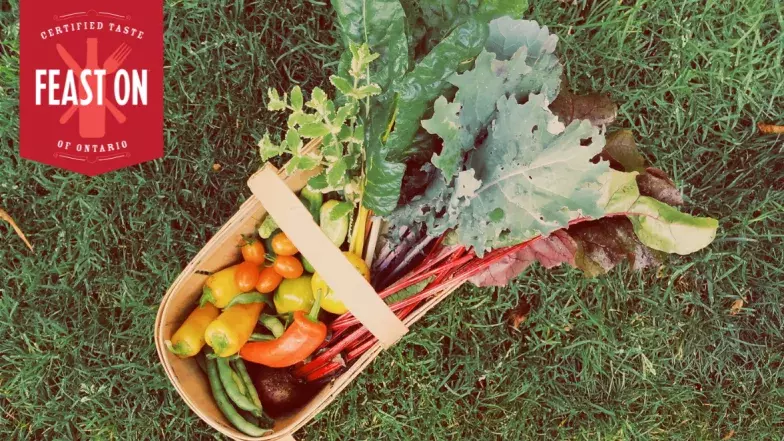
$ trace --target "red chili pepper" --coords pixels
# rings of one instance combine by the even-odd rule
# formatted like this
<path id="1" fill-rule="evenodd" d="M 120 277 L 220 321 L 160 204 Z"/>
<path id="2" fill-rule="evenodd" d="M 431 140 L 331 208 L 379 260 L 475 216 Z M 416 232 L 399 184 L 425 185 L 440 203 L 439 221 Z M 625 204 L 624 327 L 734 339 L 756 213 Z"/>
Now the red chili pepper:
<path id="1" fill-rule="evenodd" d="M 320 307 L 320 299 L 318 296 L 309 314 L 306 315 L 304 311 L 294 311 L 293 322 L 279 338 L 272 340 L 246 343 L 239 352 L 241 359 L 275 368 L 289 367 L 304 360 L 314 352 L 322 343 L 325 339 L 327 334 L 327 328 L 325 324 L 318 321 L 317 317 Z"/>

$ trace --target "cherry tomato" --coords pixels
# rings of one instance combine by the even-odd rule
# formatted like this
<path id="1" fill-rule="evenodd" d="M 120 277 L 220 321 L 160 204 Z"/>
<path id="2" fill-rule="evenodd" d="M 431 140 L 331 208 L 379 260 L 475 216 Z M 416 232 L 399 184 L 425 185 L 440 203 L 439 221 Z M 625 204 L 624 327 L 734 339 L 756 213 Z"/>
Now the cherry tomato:
<path id="1" fill-rule="evenodd" d="M 250 262 L 243 262 L 237 266 L 237 269 L 235 275 L 235 283 L 240 291 L 245 292 L 253 290 L 258 282 L 260 273 L 258 264 Z"/>
<path id="2" fill-rule="evenodd" d="M 273 267 L 266 267 L 261 271 L 260 275 L 259 280 L 256 286 L 256 290 L 261 293 L 264 294 L 273 292 L 279 285 L 284 277 L 277 273 Z"/>
<path id="3" fill-rule="evenodd" d="M 287 279 L 292 279 L 300 277 L 303 273 L 304 269 L 300 261 L 296 257 L 290 256 L 278 255 L 273 265 L 274 271 Z"/>
<path id="4" fill-rule="evenodd" d="M 273 237 L 272 242 L 272 248 L 275 253 L 279 256 L 292 256 L 298 253 L 298 250 L 285 234 L 281 232 Z"/>
<path id="5" fill-rule="evenodd" d="M 241 248 L 241 252 L 244 260 L 259 265 L 263 264 L 265 260 L 265 251 L 263 243 L 258 239 L 250 237 L 243 237 L 243 240 Z"/>

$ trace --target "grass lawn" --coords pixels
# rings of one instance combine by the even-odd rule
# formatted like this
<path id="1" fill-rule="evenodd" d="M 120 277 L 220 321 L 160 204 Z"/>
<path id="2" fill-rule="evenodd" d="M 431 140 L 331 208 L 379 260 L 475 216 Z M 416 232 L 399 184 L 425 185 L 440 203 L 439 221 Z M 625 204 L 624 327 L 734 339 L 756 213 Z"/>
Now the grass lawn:
<path id="1" fill-rule="evenodd" d="M 784 433 L 784 246 L 784 155 L 782 139 L 756 133 L 756 122 L 784 123 L 784 10 L 780 2 L 764 0 L 578 1 L 576 6 L 533 0 L 527 16 L 548 25 L 561 36 L 560 49 L 573 88 L 607 92 L 621 105 L 617 126 L 633 129 L 646 156 L 676 180 L 691 212 L 720 218 L 720 230 L 713 246 L 688 258 L 673 258 L 665 269 L 633 273 L 625 265 L 598 279 L 586 279 L 571 269 L 531 269 L 507 289 L 462 289 L 422 320 L 402 342 L 383 355 L 333 404 L 297 436 L 304 439 L 588 439 L 592 440 L 689 439 L 781 440 Z M 323 86 L 339 55 L 329 6 L 317 1 L 167 0 L 166 35 L 165 158 L 91 179 L 18 159 L 18 0 L 0 2 L 0 205 L 14 215 L 37 249 L 32 255 L 5 225 L 0 232 L 0 438 L 132 440 L 220 438 L 181 401 L 159 366 L 152 339 L 154 316 L 163 293 L 184 266 L 250 194 L 244 181 L 260 165 L 254 145 L 261 133 L 282 123 L 265 110 L 266 87 Z M 504 314 L 522 301 L 531 308 L 518 332 L 510 330 Z"/>

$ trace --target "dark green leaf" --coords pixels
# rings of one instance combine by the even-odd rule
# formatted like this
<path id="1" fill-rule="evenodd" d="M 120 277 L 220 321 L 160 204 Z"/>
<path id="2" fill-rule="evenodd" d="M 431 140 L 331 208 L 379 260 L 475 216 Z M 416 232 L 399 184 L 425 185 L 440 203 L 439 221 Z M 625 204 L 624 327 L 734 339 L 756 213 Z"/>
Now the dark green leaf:
<path id="1" fill-rule="evenodd" d="M 404 173 L 406 168 L 403 163 L 393 162 L 387 160 L 384 152 L 381 151 L 381 143 L 379 139 L 375 145 L 371 144 L 367 148 L 367 159 L 366 184 L 362 201 L 363 206 L 372 210 L 378 214 L 384 215 L 389 213 L 397 206 Z"/>
<path id="2" fill-rule="evenodd" d="M 488 34 L 488 25 L 475 20 L 470 20 L 459 27 L 442 41 L 397 84 L 393 89 L 397 97 L 397 115 L 394 129 L 390 134 L 386 144 L 389 158 L 398 161 L 405 160 L 401 153 L 405 152 L 420 127 L 420 122 L 430 103 L 436 99 L 449 84 L 448 80 L 457 70 L 460 63 L 471 60 L 479 54 L 483 47 Z"/>
<path id="3" fill-rule="evenodd" d="M 487 24 L 472 20 L 458 28 L 439 44 L 409 73 L 394 85 L 393 91 L 396 98 L 396 104 L 394 128 L 385 143 L 381 143 L 381 137 L 387 125 L 380 116 L 385 113 L 380 111 L 373 121 L 374 126 L 366 143 L 367 156 L 367 180 L 362 205 L 381 215 L 390 214 L 398 204 L 405 167 L 404 162 L 414 137 L 420 128 L 420 122 L 429 105 L 448 85 L 447 78 L 456 72 L 460 63 L 471 60 L 481 51 L 488 34 Z M 392 111 L 386 109 L 387 115 Z"/>
<path id="4" fill-rule="evenodd" d="M 349 41 L 358 44 L 367 43 L 371 52 L 379 54 L 380 58 L 371 65 L 370 81 L 378 84 L 382 89 L 386 89 L 393 79 L 403 76 L 408 69 L 408 46 L 405 31 L 405 14 L 399 0 L 332 0 L 332 6 L 336 12 L 345 46 L 349 48 Z M 340 74 L 347 74 L 351 56 L 347 51 L 342 58 L 339 70 Z"/>

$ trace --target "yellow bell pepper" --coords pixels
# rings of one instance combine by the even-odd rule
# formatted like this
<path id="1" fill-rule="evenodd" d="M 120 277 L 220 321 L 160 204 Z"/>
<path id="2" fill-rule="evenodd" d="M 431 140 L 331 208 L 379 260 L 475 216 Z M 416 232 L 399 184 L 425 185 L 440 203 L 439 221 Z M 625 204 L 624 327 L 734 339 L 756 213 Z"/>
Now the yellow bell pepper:
<path id="1" fill-rule="evenodd" d="M 200 307 L 198 306 L 194 309 L 175 333 L 170 340 L 166 340 L 165 344 L 168 350 L 174 354 L 182 358 L 190 357 L 199 353 L 203 347 L 205 343 L 204 333 L 209 324 L 220 314 L 220 310 L 212 304 L 208 303 Z"/>
<path id="2" fill-rule="evenodd" d="M 225 308 L 233 298 L 242 293 L 241 289 L 237 285 L 235 281 L 235 275 L 239 266 L 238 264 L 219 271 L 211 275 L 207 280 L 203 288 L 203 293 L 200 300 L 200 306 L 209 302 L 220 308 Z"/>
<path id="3" fill-rule="evenodd" d="M 329 288 L 323 278 L 317 272 L 312 276 L 311 285 L 314 298 L 321 297 L 321 308 L 331 313 L 340 315 L 346 313 L 348 310 L 342 301 L 335 296 L 334 291 Z M 370 281 L 370 271 L 367 265 L 362 258 L 355 254 L 350 252 L 344 252 L 345 257 L 360 273 L 366 280 Z"/>
<path id="4" fill-rule="evenodd" d="M 205 329 L 205 339 L 207 344 L 212 348 L 216 355 L 223 357 L 227 357 L 237 353 L 240 349 L 248 340 L 253 331 L 265 304 L 263 303 L 252 303 L 248 304 L 237 304 L 226 309 Z"/>

